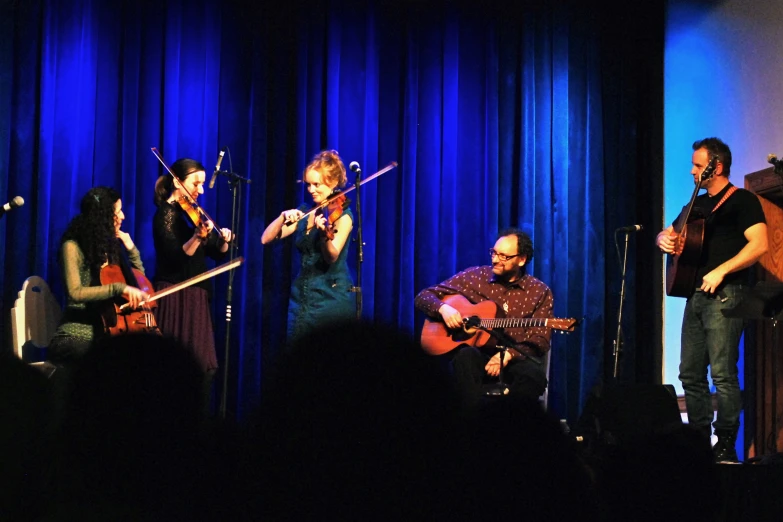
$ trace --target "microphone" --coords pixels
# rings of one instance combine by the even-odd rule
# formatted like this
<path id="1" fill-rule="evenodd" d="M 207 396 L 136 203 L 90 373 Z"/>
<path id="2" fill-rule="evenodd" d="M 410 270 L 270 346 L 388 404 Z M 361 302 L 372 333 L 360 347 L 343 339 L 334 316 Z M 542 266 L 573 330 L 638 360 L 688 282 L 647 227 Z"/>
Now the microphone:
<path id="1" fill-rule="evenodd" d="M 628 233 L 640 231 L 644 228 L 643 227 L 642 225 L 636 224 L 638 225 L 632 225 L 624 227 L 621 227 L 616 230 L 616 232 L 624 232 Z"/>
<path id="2" fill-rule="evenodd" d="M 11 210 L 24 205 L 24 200 L 21 196 L 16 196 L 9 202 L 3 205 L 0 209 L 0 217 Z"/>
<path id="3" fill-rule="evenodd" d="M 209 183 L 209 189 L 213 189 L 217 176 L 217 175 L 220 170 L 220 166 L 222 162 L 225 153 L 226 147 L 220 150 L 219 154 L 213 174 Z"/>
<path id="4" fill-rule="evenodd" d="M 350 163 L 349 168 L 356 173 L 359 174 L 361 173 L 361 169 L 359 163 L 355 161 L 354 161 Z"/>
<path id="5" fill-rule="evenodd" d="M 778 159 L 776 155 L 774 154 L 769 154 L 767 157 L 767 162 L 772 165 L 776 168 L 780 168 L 783 164 L 783 160 Z"/>

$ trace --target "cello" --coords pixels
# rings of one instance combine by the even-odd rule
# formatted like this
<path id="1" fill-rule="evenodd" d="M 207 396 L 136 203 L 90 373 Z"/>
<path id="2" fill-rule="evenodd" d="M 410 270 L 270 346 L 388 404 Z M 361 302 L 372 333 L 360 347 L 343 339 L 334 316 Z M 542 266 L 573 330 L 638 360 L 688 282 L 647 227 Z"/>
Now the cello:
<path id="1" fill-rule="evenodd" d="M 137 309 L 130 308 L 122 297 L 117 297 L 103 307 L 101 313 L 105 333 L 112 336 L 141 333 L 161 334 L 156 322 L 152 310 L 158 303 L 144 303 Z M 138 288 L 148 294 L 152 293 L 153 287 L 151 283 L 141 271 L 133 267 L 123 266 L 116 264 L 107 264 L 101 268 L 100 279 L 101 286 L 119 282 Z"/>
<path id="2" fill-rule="evenodd" d="M 113 301 L 111 309 L 108 307 L 101 313 L 106 333 L 110 335 L 122 335 L 134 333 L 161 333 L 156 323 L 152 309 L 157 307 L 157 299 L 170 295 L 204 280 L 240 266 L 244 263 L 244 258 L 240 256 L 234 260 L 197 275 L 185 281 L 155 292 L 151 283 L 141 271 L 135 268 L 130 269 L 138 284 L 137 288 L 149 294 L 149 298 L 136 309 L 132 309 L 127 302 L 121 303 L 122 298 L 118 298 Z M 128 283 L 121 266 L 109 264 L 103 267 L 101 271 L 101 284 L 110 284 L 116 282 Z"/>

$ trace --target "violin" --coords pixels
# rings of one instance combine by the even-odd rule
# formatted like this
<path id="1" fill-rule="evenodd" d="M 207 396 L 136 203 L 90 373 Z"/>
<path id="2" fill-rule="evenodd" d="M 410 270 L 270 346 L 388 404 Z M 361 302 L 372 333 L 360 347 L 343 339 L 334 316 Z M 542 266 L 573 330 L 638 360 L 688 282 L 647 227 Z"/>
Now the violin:
<path id="1" fill-rule="evenodd" d="M 325 235 L 328 240 L 333 240 L 336 230 L 334 225 L 338 218 L 349 208 L 350 200 L 342 192 L 338 192 L 336 196 L 330 198 L 323 214 L 326 219 L 326 224 Z"/>
<path id="2" fill-rule="evenodd" d="M 158 305 L 154 302 L 144 304 L 137 309 L 131 309 L 122 297 L 118 297 L 102 308 L 101 313 L 105 333 L 111 336 L 123 335 L 137 333 L 154 333 L 160 335 L 160 331 L 157 325 L 152 309 Z M 140 270 L 131 267 L 131 272 L 137 281 L 127 281 L 121 266 L 114 264 L 108 264 L 101 268 L 100 277 L 100 283 L 104 285 L 119 282 L 134 286 L 149 294 L 153 292 L 152 284 Z"/>
<path id="3" fill-rule="evenodd" d="M 354 185 L 340 192 L 335 192 L 321 203 L 314 207 L 300 216 L 295 220 L 290 221 L 286 220 L 283 225 L 289 226 L 319 210 L 326 207 L 328 214 L 325 213 L 328 217 L 327 221 L 334 223 L 344 210 L 348 208 L 350 201 L 346 198 L 345 194 L 370 181 L 398 166 L 397 162 L 393 161 L 388 165 L 367 178 L 358 185 Z M 333 219 L 330 219 L 332 214 L 338 211 L 339 206 L 339 211 Z M 333 235 L 328 239 L 333 239 Z"/>
<path id="4" fill-rule="evenodd" d="M 156 147 L 151 147 L 152 152 L 170 175 L 176 188 L 179 189 L 181 195 L 175 201 L 186 214 L 193 224 L 197 227 L 210 224 L 212 225 L 212 230 L 216 232 L 219 238 L 224 239 L 219 228 L 215 222 L 198 204 L 195 199 L 185 188 L 180 181 L 167 164 L 158 151 Z"/>

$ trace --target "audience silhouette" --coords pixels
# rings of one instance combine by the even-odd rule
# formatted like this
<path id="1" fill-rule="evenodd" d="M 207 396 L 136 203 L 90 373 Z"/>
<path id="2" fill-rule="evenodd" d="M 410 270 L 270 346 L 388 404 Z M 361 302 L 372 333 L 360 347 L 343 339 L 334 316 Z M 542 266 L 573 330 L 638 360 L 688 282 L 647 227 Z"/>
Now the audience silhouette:
<path id="1" fill-rule="evenodd" d="M 248 483 L 256 487 L 246 495 L 252 500 L 250 509 L 270 519 L 360 518 L 431 519 L 447 508 L 457 485 L 458 461 L 453 458 L 465 441 L 461 436 L 456 399 L 447 378 L 431 358 L 425 355 L 409 337 L 392 328 L 350 321 L 319 328 L 301 337 L 284 351 L 263 393 L 261 408 L 253 426 L 252 437 L 255 454 L 250 464 Z"/>
<path id="2" fill-rule="evenodd" d="M 300 520 L 304 519 L 549 520 L 706 520 L 714 517 L 717 486 L 709 445 L 687 426 L 673 427 L 617 443 L 585 446 L 563 434 L 558 423 L 535 402 L 502 397 L 484 397 L 477 414 L 467 415 L 443 364 L 423 352 L 418 343 L 394 327 L 350 321 L 317 328 L 285 348 L 265 377 L 260 406 L 239 431 L 231 424 L 205 417 L 201 372 L 190 354 L 174 340 L 154 335 L 121 336 L 100 341 L 75 368 L 62 426 L 53 423 L 50 383 L 38 372 L 10 356 L 0 364 L 1 461 L 0 520 Z"/>
<path id="3" fill-rule="evenodd" d="M 537 402 L 520 402 L 504 397 L 490 399 L 477 417 L 463 412 L 451 379 L 437 359 L 424 354 L 417 342 L 393 328 L 365 323 L 350 322 L 320 328 L 288 348 L 269 380 L 251 439 L 258 451 L 250 463 L 256 474 L 244 482 L 256 485 L 246 496 L 255 500 L 251 509 L 272 520 L 309 518 L 471 520 L 520 515 L 527 520 L 562 519 L 577 515 L 584 520 L 597 520 L 597 504 L 588 472 L 555 421 L 547 416 Z"/>
<path id="4" fill-rule="evenodd" d="M 207 450 L 212 444 L 205 430 L 201 372 L 192 356 L 175 340 L 155 335 L 112 336 L 99 342 L 83 359 L 73 375 L 73 385 L 57 450 L 54 480 L 50 501 L 49 520 L 199 520 L 208 513 L 203 499 L 210 496 L 206 471 L 213 467 Z"/>
<path id="5" fill-rule="evenodd" d="M 55 432 L 49 382 L 43 374 L 19 359 L 10 351 L 0 355 L 0 520 L 28 520 L 41 515 L 41 499 L 45 496 L 48 484 L 47 466 L 51 459 L 50 451 Z"/>

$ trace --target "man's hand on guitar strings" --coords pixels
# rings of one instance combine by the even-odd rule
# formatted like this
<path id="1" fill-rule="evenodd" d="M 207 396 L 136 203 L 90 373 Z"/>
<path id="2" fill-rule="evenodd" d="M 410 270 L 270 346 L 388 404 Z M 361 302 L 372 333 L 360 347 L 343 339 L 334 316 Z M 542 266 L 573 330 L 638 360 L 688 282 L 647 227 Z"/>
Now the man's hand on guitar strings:
<path id="1" fill-rule="evenodd" d="M 656 243 L 660 250 L 665 253 L 670 254 L 674 253 L 674 251 L 676 244 L 677 235 L 668 229 L 659 233 L 656 238 Z"/>
<path id="2" fill-rule="evenodd" d="M 463 324 L 463 320 L 460 312 L 451 306 L 447 304 L 443 304 L 438 311 L 440 314 L 446 327 L 453 329 L 462 328 Z"/>

